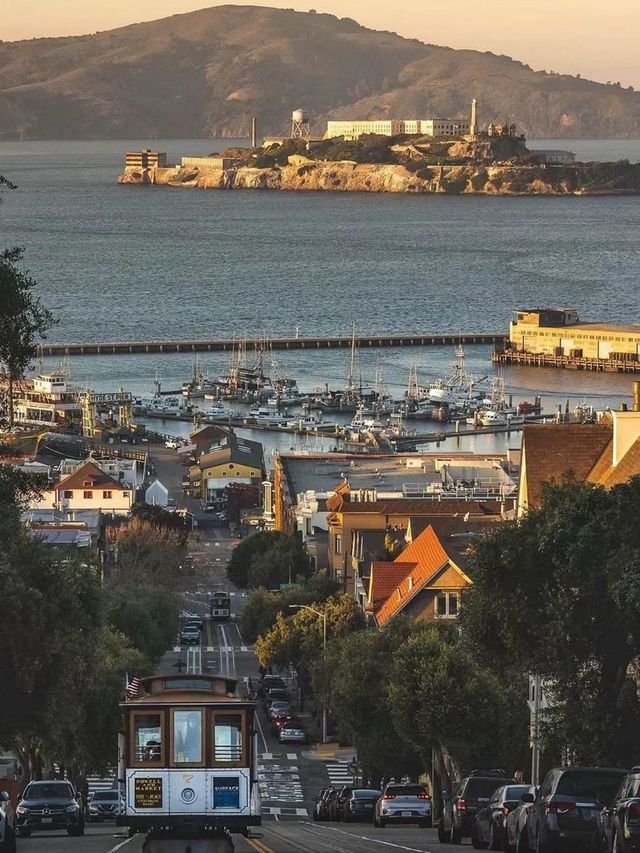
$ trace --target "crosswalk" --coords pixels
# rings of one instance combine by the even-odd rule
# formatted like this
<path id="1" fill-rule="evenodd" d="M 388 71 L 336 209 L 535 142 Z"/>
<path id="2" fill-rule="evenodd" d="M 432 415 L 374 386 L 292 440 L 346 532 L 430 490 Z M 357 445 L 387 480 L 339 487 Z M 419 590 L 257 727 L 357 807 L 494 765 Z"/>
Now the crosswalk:
<path id="1" fill-rule="evenodd" d="M 333 788 L 338 788 L 347 785 L 353 785 L 353 775 L 348 769 L 348 762 L 344 761 L 334 763 L 327 763 L 326 767 L 330 782 Z"/>
<path id="2" fill-rule="evenodd" d="M 304 817 L 308 816 L 308 811 L 303 805 L 304 797 L 296 753 L 277 754 L 265 752 L 261 754 L 258 766 L 258 777 L 261 799 L 264 804 L 262 810 L 264 815 Z"/>

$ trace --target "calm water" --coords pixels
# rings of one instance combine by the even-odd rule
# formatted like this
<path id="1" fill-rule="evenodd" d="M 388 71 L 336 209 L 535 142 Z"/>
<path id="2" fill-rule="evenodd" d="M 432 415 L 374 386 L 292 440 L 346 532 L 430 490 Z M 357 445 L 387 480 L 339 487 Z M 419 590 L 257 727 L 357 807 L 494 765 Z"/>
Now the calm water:
<path id="1" fill-rule="evenodd" d="M 462 332 L 506 330 L 512 309 L 522 305 L 573 305 L 583 317 L 630 321 L 640 320 L 639 200 L 632 198 L 506 198 L 198 191 L 121 187 L 116 184 L 125 149 L 143 147 L 147 141 L 0 143 L 0 172 L 18 184 L 18 190 L 5 193 L 0 215 L 0 245 L 23 245 L 44 301 L 61 319 L 51 337 L 60 341 L 207 336 L 313 334 L 347 333 L 354 319 L 362 332 Z M 186 356 L 155 356 L 78 359 L 72 363 L 72 377 L 102 389 L 120 384 L 149 396 L 156 371 L 167 388 L 186 379 L 192 364 Z M 554 371 L 510 369 L 504 375 L 516 397 L 542 392 L 551 407 L 566 398 L 615 401 L 629 390 L 629 378 L 559 374 Z M 392 391 L 405 386 L 410 362 L 417 360 L 422 378 L 444 375 L 453 356 L 450 350 L 379 350 L 361 354 L 364 379 L 373 379 L 378 357 Z M 302 387 L 343 383 L 347 371 L 346 352 L 277 355 L 281 370 L 297 377 Z M 569 148 L 585 159 L 640 159 L 640 141 L 538 140 L 531 146 Z M 232 143 L 207 140 L 173 140 L 152 145 L 173 155 L 210 152 Z M 492 372 L 486 348 L 468 349 L 469 368 L 481 375 Z M 212 376 L 223 367 L 227 357 L 211 355 L 205 363 Z"/>

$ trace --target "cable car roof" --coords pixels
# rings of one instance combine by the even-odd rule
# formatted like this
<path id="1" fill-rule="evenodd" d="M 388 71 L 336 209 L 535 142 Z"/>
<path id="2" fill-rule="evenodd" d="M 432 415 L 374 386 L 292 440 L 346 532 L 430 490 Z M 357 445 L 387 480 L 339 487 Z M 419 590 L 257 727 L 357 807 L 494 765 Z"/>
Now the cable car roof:
<path id="1" fill-rule="evenodd" d="M 256 704 L 251 699 L 237 696 L 236 691 L 238 679 L 220 675 L 198 674 L 164 674 L 140 679 L 136 695 L 127 695 L 121 705 L 125 706 L 153 704 L 207 703 L 211 702 Z"/>

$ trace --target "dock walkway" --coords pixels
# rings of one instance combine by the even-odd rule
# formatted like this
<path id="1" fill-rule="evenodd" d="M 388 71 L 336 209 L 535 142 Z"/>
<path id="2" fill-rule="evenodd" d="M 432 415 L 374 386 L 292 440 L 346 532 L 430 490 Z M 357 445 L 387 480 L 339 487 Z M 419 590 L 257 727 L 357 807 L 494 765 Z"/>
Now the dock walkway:
<path id="1" fill-rule="evenodd" d="M 173 353 L 219 352 L 232 351 L 239 346 L 239 339 L 211 339 L 203 340 L 98 341 L 59 343 L 42 343 L 39 348 L 42 356 L 114 355 L 121 354 Z M 476 334 L 424 334 L 416 333 L 399 335 L 360 335 L 355 338 L 357 345 L 362 348 L 387 347 L 410 347 L 472 345 L 485 345 L 504 346 L 505 334 L 484 333 Z M 268 339 L 266 343 L 272 350 L 304 350 L 346 348 L 352 347 L 352 335 L 320 337 L 285 337 Z M 250 351 L 265 349 L 265 339 L 244 341 L 245 348 Z"/>
<path id="2" fill-rule="evenodd" d="M 497 350 L 492 353 L 492 362 L 498 364 L 514 364 L 532 367 L 549 367 L 588 371 L 628 373 L 640 373 L 640 361 L 581 357 L 566 355 L 558 355 L 546 353 L 537 353 L 515 350 Z"/>

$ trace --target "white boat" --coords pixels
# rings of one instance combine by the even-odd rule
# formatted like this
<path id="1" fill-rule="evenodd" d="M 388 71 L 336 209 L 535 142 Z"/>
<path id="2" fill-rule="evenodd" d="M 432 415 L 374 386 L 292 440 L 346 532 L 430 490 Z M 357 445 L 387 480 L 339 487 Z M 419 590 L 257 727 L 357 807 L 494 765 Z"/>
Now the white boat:
<path id="1" fill-rule="evenodd" d="M 271 407 L 267 406 L 259 406 L 251 409 L 249 414 L 250 416 L 248 420 L 254 421 L 258 424 L 266 426 L 285 426 L 290 418 L 290 416 L 285 414 L 280 414 L 273 411 Z"/>
<path id="2" fill-rule="evenodd" d="M 288 420 L 286 424 L 289 428 L 308 430 L 336 430 L 337 423 L 327 422 L 317 418 L 311 414 L 306 415 L 306 416 L 295 419 Z"/>
<path id="3" fill-rule="evenodd" d="M 374 432 L 380 432 L 385 429 L 385 425 L 380 421 L 378 419 L 365 416 L 363 404 L 360 404 L 357 409 L 355 414 L 351 422 L 351 428 L 355 430 Z"/>
<path id="4" fill-rule="evenodd" d="M 208 420 L 228 421 L 234 417 L 234 413 L 223 406 L 224 405 L 219 404 L 211 407 L 203 414 L 203 419 Z"/>
<path id="5" fill-rule="evenodd" d="M 452 367 L 452 372 L 449 377 L 437 381 L 428 385 L 426 397 L 417 403 L 419 409 L 430 404 L 441 405 L 454 405 L 462 407 L 481 398 L 481 394 L 475 387 L 484 380 L 467 374 L 465 367 L 465 357 L 463 348 L 459 346 L 455 351 L 456 359 Z"/>

